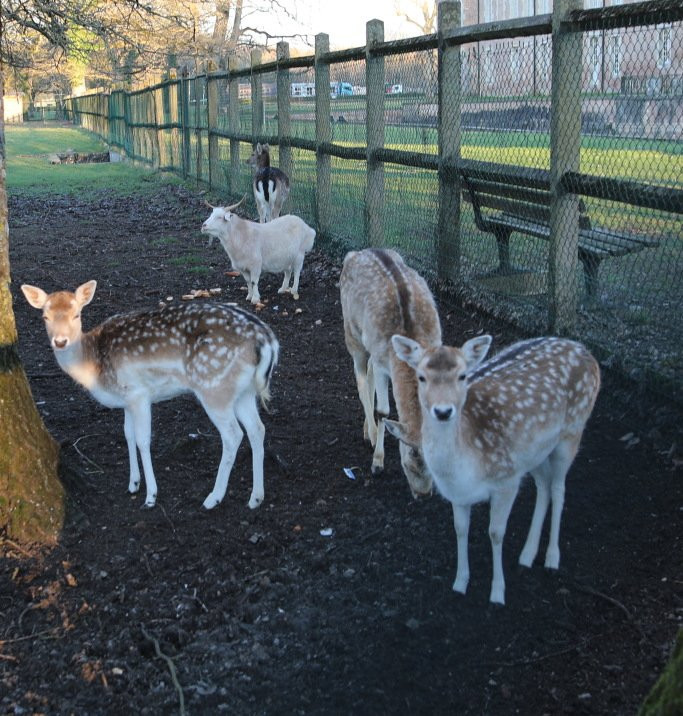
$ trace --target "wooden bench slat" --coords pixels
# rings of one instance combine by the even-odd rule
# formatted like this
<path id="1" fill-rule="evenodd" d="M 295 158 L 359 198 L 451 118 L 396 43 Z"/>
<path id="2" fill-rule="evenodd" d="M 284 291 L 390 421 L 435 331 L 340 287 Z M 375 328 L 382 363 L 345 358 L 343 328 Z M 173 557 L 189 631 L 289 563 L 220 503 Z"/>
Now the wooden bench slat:
<path id="1" fill-rule="evenodd" d="M 520 200 L 526 202 L 531 202 L 535 204 L 549 206 L 551 201 L 551 196 L 550 192 L 544 190 L 499 183 L 486 180 L 476 179 L 469 178 L 469 188 L 476 192 L 481 204 L 482 202 L 482 195 L 491 195 L 495 197 L 506 197 Z"/>

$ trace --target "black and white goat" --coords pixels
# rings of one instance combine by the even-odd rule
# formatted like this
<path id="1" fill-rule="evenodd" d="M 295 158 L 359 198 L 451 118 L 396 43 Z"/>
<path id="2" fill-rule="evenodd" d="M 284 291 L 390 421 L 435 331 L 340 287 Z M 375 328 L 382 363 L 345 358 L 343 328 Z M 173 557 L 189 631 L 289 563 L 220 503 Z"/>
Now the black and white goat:
<path id="1" fill-rule="evenodd" d="M 270 156 L 269 145 L 257 143 L 256 147 L 247 162 L 253 169 L 253 180 L 252 185 L 260 223 L 265 223 L 279 217 L 283 205 L 290 192 L 290 181 L 286 173 L 278 168 L 270 166 Z"/>

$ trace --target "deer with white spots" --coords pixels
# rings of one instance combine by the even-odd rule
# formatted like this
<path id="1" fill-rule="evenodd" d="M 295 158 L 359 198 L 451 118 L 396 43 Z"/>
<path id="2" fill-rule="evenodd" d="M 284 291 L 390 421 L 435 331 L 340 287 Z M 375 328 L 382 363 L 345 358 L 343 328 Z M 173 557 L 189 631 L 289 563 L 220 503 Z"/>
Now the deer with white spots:
<path id="1" fill-rule="evenodd" d="M 536 484 L 536 501 L 529 532 L 518 562 L 530 568 L 536 556 L 548 505 L 552 502 L 549 541 L 545 559 L 546 568 L 559 568 L 559 535 L 566 476 L 577 452 L 583 431 L 594 405 L 601 381 L 598 363 L 581 343 L 551 336 L 514 343 L 483 364 L 492 339 L 487 335 L 468 340 L 461 348 L 424 346 L 414 340 L 398 335 L 391 338 L 396 355 L 416 372 L 422 419 L 421 444 L 424 460 L 438 490 L 452 505 L 457 544 L 457 569 L 453 589 L 464 594 L 469 583 L 468 538 L 471 504 L 490 500 L 489 534 L 493 555 L 493 575 L 489 601 L 505 604 L 505 585 L 502 562 L 502 544 L 509 515 L 523 476 L 530 472 Z M 413 444 L 416 438 L 402 423 L 385 421 L 387 429 L 402 441 Z"/>
<path id="2" fill-rule="evenodd" d="M 359 397 L 364 410 L 364 436 L 374 448 L 371 470 L 373 474 L 381 473 L 384 465 L 384 417 L 389 415 L 389 384 L 391 384 L 399 418 L 408 436 L 410 445 L 401 443 L 400 452 L 402 467 L 414 496 L 431 493 L 432 481 L 423 463 L 420 446 L 421 417 L 414 371 L 398 359 L 391 346 L 391 336 L 397 333 L 419 341 L 424 345 L 434 347 L 441 344 L 441 327 L 433 296 L 423 278 L 405 263 L 396 251 L 384 249 L 367 249 L 349 252 L 345 257 L 340 278 L 340 289 L 346 347 L 352 358 Z"/>
<path id="3" fill-rule="evenodd" d="M 265 429 L 258 412 L 257 397 L 263 402 L 268 399 L 270 378 L 278 357 L 278 342 L 270 328 L 250 313 L 225 304 L 199 304 L 167 305 L 156 310 L 113 316 L 88 332 L 82 332 L 81 310 L 92 301 L 97 281 L 89 281 L 72 292 L 64 291 L 48 294 L 40 288 L 24 284 L 21 288 L 30 305 L 42 311 L 49 339 L 60 367 L 104 406 L 124 409 L 124 431 L 129 454 L 129 492 L 136 493 L 140 485 L 140 473 L 136 449 L 140 451 L 146 486 L 145 508 L 155 506 L 157 489 L 150 453 L 152 404 L 185 393 L 194 394 L 221 435 L 223 449 L 214 487 L 203 503 L 204 508 L 211 509 L 218 505 L 226 493 L 229 477 L 244 428 L 251 446 L 253 482 L 249 508 L 257 508 L 264 499 L 263 465 Z"/>

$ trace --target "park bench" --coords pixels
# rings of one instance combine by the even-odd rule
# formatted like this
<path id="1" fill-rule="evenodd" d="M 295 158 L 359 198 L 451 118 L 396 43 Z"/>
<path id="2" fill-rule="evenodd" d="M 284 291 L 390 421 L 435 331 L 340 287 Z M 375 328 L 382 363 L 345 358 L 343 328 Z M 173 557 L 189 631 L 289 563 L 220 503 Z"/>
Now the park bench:
<path id="1" fill-rule="evenodd" d="M 516 271 L 510 261 L 510 235 L 515 232 L 524 234 L 548 241 L 550 237 L 550 208 L 551 198 L 549 173 L 542 170 L 521 170 L 500 165 L 485 165 L 463 162 L 458 171 L 462 179 L 464 199 L 472 204 L 476 226 L 481 231 L 494 234 L 498 245 L 499 264 L 495 274 L 510 274 Z M 584 202 L 579 200 L 579 212 L 578 257 L 583 267 L 587 295 L 591 298 L 596 297 L 598 282 L 598 268 L 605 258 L 623 256 L 650 247 L 657 247 L 659 242 L 653 238 L 638 236 L 619 231 L 593 227 Z"/>

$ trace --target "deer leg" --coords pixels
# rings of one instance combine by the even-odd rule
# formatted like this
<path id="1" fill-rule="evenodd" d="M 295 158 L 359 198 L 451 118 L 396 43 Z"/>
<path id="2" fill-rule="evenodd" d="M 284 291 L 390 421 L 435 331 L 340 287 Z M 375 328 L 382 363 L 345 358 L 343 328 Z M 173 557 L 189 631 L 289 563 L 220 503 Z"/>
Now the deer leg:
<path id="1" fill-rule="evenodd" d="M 465 594 L 468 586 L 470 575 L 468 556 L 468 538 L 470 522 L 470 517 L 471 505 L 457 505 L 453 502 L 452 506 L 453 512 L 453 519 L 457 542 L 457 567 L 456 576 L 452 587 L 453 591 Z"/>
<path id="2" fill-rule="evenodd" d="M 561 441 L 549 456 L 551 475 L 550 489 L 551 499 L 551 521 L 548 547 L 546 553 L 545 568 L 558 569 L 560 559 L 559 540 L 560 524 L 564 501 L 566 476 L 577 452 L 581 435 Z"/>
<path id="3" fill-rule="evenodd" d="M 254 196 L 257 209 L 259 216 L 259 223 L 266 223 L 266 201 L 262 190 L 263 186 L 260 182 L 257 186 L 256 182 L 253 187 Z"/>
<path id="4" fill-rule="evenodd" d="M 150 508 L 155 505 L 157 494 L 157 485 L 152 464 L 150 448 L 151 444 L 151 404 L 146 400 L 141 400 L 128 407 L 137 446 L 140 453 L 146 485 L 146 498 L 143 507 Z"/>
<path id="5" fill-rule="evenodd" d="M 376 409 L 378 414 L 388 416 L 390 408 L 389 403 L 389 376 L 383 371 L 376 371 L 372 368 L 376 398 Z M 385 428 L 384 421 L 380 419 L 377 425 L 377 434 L 371 470 L 372 474 L 378 474 L 383 471 L 384 455 L 384 436 Z"/>
<path id="6" fill-rule="evenodd" d="M 364 413 L 364 422 L 363 429 L 364 441 L 370 441 L 374 447 L 376 435 L 376 427 L 374 422 L 373 407 L 369 402 L 368 395 L 368 354 L 360 347 L 347 341 L 347 348 L 353 360 L 354 374 L 356 381 L 358 394 Z"/>
<path id="7" fill-rule="evenodd" d="M 526 567 L 531 567 L 538 551 L 541 533 L 550 500 L 551 473 L 550 458 L 546 458 L 540 465 L 531 471 L 536 487 L 536 502 L 527 538 L 519 559 L 519 564 Z"/>
<path id="8" fill-rule="evenodd" d="M 248 504 L 249 508 L 254 509 L 262 503 L 264 498 L 264 442 L 265 428 L 260 418 L 255 397 L 251 394 L 245 394 L 236 402 L 235 409 L 237 418 L 246 432 L 251 447 L 252 459 L 252 490 Z"/>
<path id="9" fill-rule="evenodd" d="M 210 510 L 217 506 L 223 499 L 227 490 L 228 482 L 238 448 L 243 436 L 232 405 L 227 408 L 213 408 L 203 400 L 200 400 L 207 414 L 220 433 L 222 442 L 222 453 L 213 490 L 209 494 L 203 503 L 203 509 Z"/>
<path id="10" fill-rule="evenodd" d="M 128 491 L 131 493 L 137 493 L 139 489 L 141 479 L 138 460 L 133 416 L 128 409 L 124 409 L 124 433 L 128 447 L 130 472 L 129 473 L 129 482 Z"/>
<path id="11" fill-rule="evenodd" d="M 518 487 L 518 482 L 514 487 L 496 491 L 491 495 L 489 533 L 492 548 L 493 562 L 493 575 L 490 596 L 490 602 L 505 604 L 505 583 L 502 559 L 502 547 L 508 519 L 513 504 L 517 495 Z"/>

